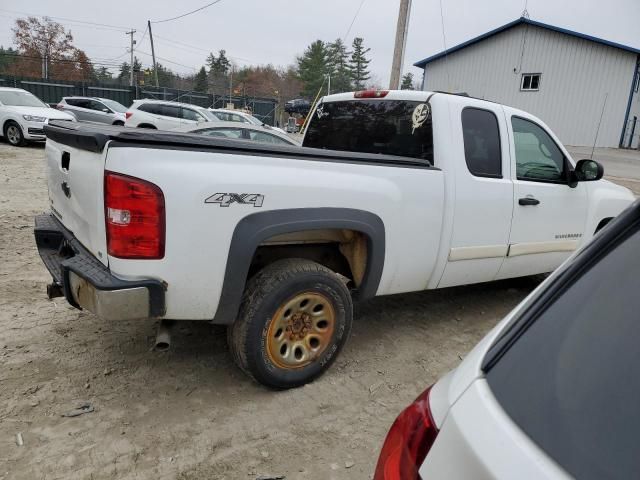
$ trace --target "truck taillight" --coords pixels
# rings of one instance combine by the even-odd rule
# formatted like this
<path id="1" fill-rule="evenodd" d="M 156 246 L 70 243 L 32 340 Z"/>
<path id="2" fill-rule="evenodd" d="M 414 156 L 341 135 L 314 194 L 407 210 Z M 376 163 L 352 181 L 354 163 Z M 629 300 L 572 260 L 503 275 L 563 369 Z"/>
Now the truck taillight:
<path id="1" fill-rule="evenodd" d="M 430 411 L 429 398 L 431 387 L 424 392 L 408 407 L 398 416 L 387 435 L 379 457 L 374 476 L 374 480 L 420 480 L 418 471 L 435 440 L 438 432 Z"/>
<path id="2" fill-rule="evenodd" d="M 163 192 L 160 188 L 149 182 L 136 178 L 111 172 L 105 172 L 104 192 L 105 206 L 105 216 L 108 254 L 115 257 L 126 259 L 160 259 L 164 257 L 165 245 L 165 208 Z"/>
<path id="3" fill-rule="evenodd" d="M 128 111 L 126 112 L 125 113 L 125 119 L 129 119 L 132 116 L 133 112 Z"/>
<path id="4" fill-rule="evenodd" d="M 354 98 L 364 99 L 373 98 L 382 98 L 386 97 L 389 92 L 388 90 L 366 90 L 362 91 L 358 91 L 354 93 Z"/>

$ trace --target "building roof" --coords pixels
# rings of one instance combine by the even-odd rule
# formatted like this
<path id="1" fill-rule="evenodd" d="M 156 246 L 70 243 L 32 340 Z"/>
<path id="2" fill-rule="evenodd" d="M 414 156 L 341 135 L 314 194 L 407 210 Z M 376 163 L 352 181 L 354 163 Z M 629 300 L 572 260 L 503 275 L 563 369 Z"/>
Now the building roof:
<path id="1" fill-rule="evenodd" d="M 536 21 L 530 19 L 525 17 L 520 18 L 499 27 L 455 46 L 424 59 L 413 64 L 423 69 L 429 63 L 440 58 L 474 44 L 519 25 L 524 24 L 532 25 L 558 32 L 597 43 L 617 48 L 633 53 L 640 54 L 640 49 L 625 45 L 620 44 L 603 39 Z"/>

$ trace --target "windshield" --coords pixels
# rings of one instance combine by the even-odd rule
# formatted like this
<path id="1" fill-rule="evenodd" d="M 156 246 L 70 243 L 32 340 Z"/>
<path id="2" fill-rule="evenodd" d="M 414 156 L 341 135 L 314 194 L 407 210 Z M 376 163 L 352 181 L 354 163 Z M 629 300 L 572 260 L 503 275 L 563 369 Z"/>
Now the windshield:
<path id="1" fill-rule="evenodd" d="M 264 122 L 263 122 L 257 118 L 251 115 L 246 115 L 246 117 L 249 121 L 249 123 L 256 125 L 263 125 Z"/>
<path id="2" fill-rule="evenodd" d="M 429 108 L 424 102 L 388 100 L 355 100 L 351 101 L 330 102 L 319 104 L 310 122 L 302 146 L 309 147 L 366 153 L 387 154 L 424 159 L 433 164 L 432 122 Z"/>
<path id="3" fill-rule="evenodd" d="M 207 119 L 209 121 L 219 121 L 219 118 L 212 112 L 208 110 L 204 109 L 198 111 L 204 115 Z"/>
<path id="4" fill-rule="evenodd" d="M 101 99 L 100 101 L 106 105 L 108 107 L 115 112 L 121 113 L 125 113 L 128 109 L 123 105 L 118 102 L 108 99 Z"/>
<path id="5" fill-rule="evenodd" d="M 31 93 L 24 91 L 8 91 L 0 91 L 0 101 L 3 105 L 12 106 L 41 107 L 50 108 Z"/>

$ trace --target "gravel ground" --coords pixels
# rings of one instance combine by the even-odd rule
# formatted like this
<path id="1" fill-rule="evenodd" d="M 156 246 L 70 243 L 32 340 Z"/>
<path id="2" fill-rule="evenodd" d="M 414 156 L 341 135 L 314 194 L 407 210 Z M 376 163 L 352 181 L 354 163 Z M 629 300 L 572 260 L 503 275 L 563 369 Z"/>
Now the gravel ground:
<path id="1" fill-rule="evenodd" d="M 162 353 L 151 351 L 156 326 L 153 321 L 106 323 L 68 306 L 64 300 L 47 301 L 44 288 L 51 278 L 37 255 L 32 232 L 33 216 L 47 209 L 43 147 L 34 146 L 18 149 L 0 143 L 0 366 L 0 479 L 90 479 L 109 478 L 136 479 L 250 479 L 265 475 L 285 475 L 287 479 L 370 479 L 383 438 L 397 413 L 428 385 L 458 364 L 471 347 L 536 285 L 536 279 L 522 279 L 375 299 L 358 307 L 352 338 L 330 371 L 314 383 L 293 391 L 271 392 L 251 382 L 232 363 L 225 342 L 225 329 L 200 322 L 184 322 L 177 325 L 171 351 Z M 96 410 L 70 419 L 60 415 L 88 401 Z M 18 445 L 19 432 L 24 445 Z"/>

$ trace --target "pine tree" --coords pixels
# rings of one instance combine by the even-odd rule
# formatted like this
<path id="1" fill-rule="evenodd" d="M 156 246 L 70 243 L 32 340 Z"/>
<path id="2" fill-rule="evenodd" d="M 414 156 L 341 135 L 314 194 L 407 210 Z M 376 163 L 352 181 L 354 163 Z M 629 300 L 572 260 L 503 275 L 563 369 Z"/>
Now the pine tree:
<path id="1" fill-rule="evenodd" d="M 327 55 L 327 68 L 328 72 L 331 76 L 331 93 L 337 93 L 352 91 L 352 86 L 349 65 L 349 58 L 350 52 L 348 52 L 346 47 L 342 40 L 338 38 L 333 42 L 326 45 Z"/>
<path id="2" fill-rule="evenodd" d="M 225 50 L 220 49 L 217 57 L 211 51 L 206 61 L 209 68 L 209 81 L 212 86 L 212 90 L 216 93 L 221 93 L 226 90 L 228 73 L 231 67 L 231 63 L 227 57 Z"/>
<path id="3" fill-rule="evenodd" d="M 327 49 L 325 44 L 322 40 L 317 40 L 307 47 L 303 55 L 297 59 L 297 75 L 303 84 L 302 95 L 311 99 L 315 98 L 325 81 L 325 77 L 328 72 L 327 63 Z"/>
<path id="4" fill-rule="evenodd" d="M 194 78 L 194 85 L 193 90 L 199 92 L 206 93 L 208 88 L 207 73 L 205 68 L 203 65 Z"/>
<path id="5" fill-rule="evenodd" d="M 401 90 L 414 90 L 414 77 L 413 73 L 409 72 L 403 76 L 402 79 L 401 86 Z"/>
<path id="6" fill-rule="evenodd" d="M 353 88 L 360 90 L 364 89 L 366 84 L 365 82 L 370 79 L 370 74 L 368 67 L 371 60 L 367 59 L 366 55 L 370 50 L 370 48 L 365 48 L 363 38 L 359 37 L 355 37 L 352 46 L 353 50 L 349 64 L 350 75 L 353 83 Z"/>

